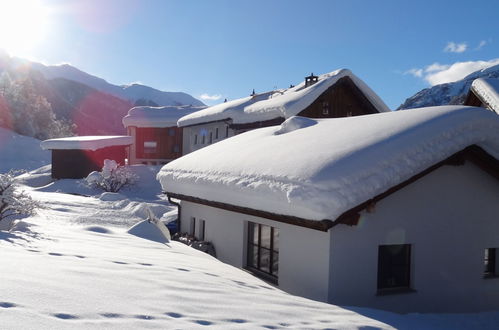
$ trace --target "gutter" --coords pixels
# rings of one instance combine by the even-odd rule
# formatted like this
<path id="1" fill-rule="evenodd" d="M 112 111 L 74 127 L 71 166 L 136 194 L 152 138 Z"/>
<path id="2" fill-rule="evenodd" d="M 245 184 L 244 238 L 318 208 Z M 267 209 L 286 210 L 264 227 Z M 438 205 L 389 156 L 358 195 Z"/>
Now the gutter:
<path id="1" fill-rule="evenodd" d="M 171 196 L 166 192 L 163 192 L 163 194 L 166 194 L 169 203 L 177 206 L 178 212 L 177 225 L 178 231 L 180 234 L 181 228 L 181 204 L 173 201 Z"/>

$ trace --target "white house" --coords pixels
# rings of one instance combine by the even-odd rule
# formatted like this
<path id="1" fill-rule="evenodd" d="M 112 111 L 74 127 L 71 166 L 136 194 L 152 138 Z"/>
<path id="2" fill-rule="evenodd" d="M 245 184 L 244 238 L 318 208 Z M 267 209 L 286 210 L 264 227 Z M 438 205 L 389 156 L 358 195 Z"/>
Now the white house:
<path id="1" fill-rule="evenodd" d="M 169 197 L 180 200 L 181 229 L 213 243 L 219 260 L 244 268 L 276 284 L 285 291 L 310 298 L 342 305 L 366 306 L 401 312 L 454 312 L 499 309 L 499 188 L 499 116 L 487 109 L 462 106 L 441 106 L 346 118 L 322 119 L 291 117 L 280 126 L 254 130 L 184 156 L 163 167 L 157 176 Z"/>
<path id="2" fill-rule="evenodd" d="M 465 101 L 465 105 L 478 106 L 484 107 L 494 111 L 499 114 L 499 79 L 489 78 L 480 78 L 474 80 L 471 85 L 467 98 Z"/>
<path id="3" fill-rule="evenodd" d="M 130 109 L 122 121 L 127 130 L 127 134 L 133 138 L 133 143 L 129 150 L 128 158 L 130 164 L 165 164 L 172 160 L 182 156 L 182 128 L 177 128 L 177 122 L 179 118 L 205 108 L 204 106 L 166 106 L 160 107 L 142 106 L 138 106 Z"/>
<path id="4" fill-rule="evenodd" d="M 329 73 L 317 76 L 313 75 L 307 76 L 303 82 L 287 89 L 273 91 L 257 94 L 253 92 L 250 96 L 222 103 L 183 117 L 179 119 L 178 126 L 183 128 L 183 155 L 240 133 L 257 128 L 279 125 L 287 118 L 297 115 L 312 118 L 329 118 L 362 115 L 390 111 L 385 104 L 366 84 L 347 69 L 341 69 Z"/>

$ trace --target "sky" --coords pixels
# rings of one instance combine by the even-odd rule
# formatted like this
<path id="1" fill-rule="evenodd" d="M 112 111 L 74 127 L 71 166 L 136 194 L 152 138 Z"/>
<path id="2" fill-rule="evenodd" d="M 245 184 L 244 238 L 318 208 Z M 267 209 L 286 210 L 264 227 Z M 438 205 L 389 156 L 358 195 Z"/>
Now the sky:
<path id="1" fill-rule="evenodd" d="M 0 47 L 12 55 L 48 64 L 68 63 L 84 71 L 102 78 L 113 84 L 141 83 L 161 90 L 186 92 L 210 105 L 249 95 L 254 88 L 257 93 L 300 83 L 309 73 L 322 74 L 346 67 L 364 81 L 393 109 L 418 91 L 436 84 L 458 80 L 476 70 L 499 63 L 499 1 L 468 1 L 342 0 L 276 1 L 192 0 L 0 0 Z"/>

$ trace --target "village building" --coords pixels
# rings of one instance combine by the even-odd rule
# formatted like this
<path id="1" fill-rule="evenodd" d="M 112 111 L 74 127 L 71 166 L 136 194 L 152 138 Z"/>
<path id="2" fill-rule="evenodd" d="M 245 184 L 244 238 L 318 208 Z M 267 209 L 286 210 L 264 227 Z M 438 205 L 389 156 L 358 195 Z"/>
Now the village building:
<path id="1" fill-rule="evenodd" d="M 400 312 L 466 312 L 499 309 L 499 115 L 479 107 L 443 106 L 337 119 L 288 118 L 282 125 L 254 130 L 184 156 L 163 167 L 157 176 L 169 199 L 179 202 L 180 230 L 213 243 L 219 260 L 246 269 L 291 293 L 322 301 L 349 306 L 363 306 Z"/>
<path id="2" fill-rule="evenodd" d="M 252 129 L 277 125 L 281 124 L 285 119 L 296 115 L 313 118 L 333 118 L 371 114 L 390 111 L 386 105 L 366 84 L 347 69 L 341 69 L 336 71 L 317 76 L 312 74 L 301 83 L 286 89 L 260 93 L 253 92 L 250 96 L 222 103 L 183 117 L 178 120 L 178 126 L 184 129 L 183 137 L 184 155 L 227 138 Z"/>
<path id="3" fill-rule="evenodd" d="M 119 164 L 125 165 L 126 154 L 126 150 L 132 143 L 132 138 L 128 136 L 77 136 L 73 137 L 59 138 L 46 140 L 41 142 L 41 148 L 45 150 L 51 150 L 52 154 L 51 176 L 56 179 L 79 178 L 83 178 L 93 171 L 101 171 L 105 159 L 114 160 Z"/>
<path id="4" fill-rule="evenodd" d="M 152 165 L 161 164 L 165 164 L 181 156 L 183 147 L 182 140 L 182 128 L 177 127 L 177 122 L 179 118 L 195 112 L 205 108 L 200 106 L 167 106 L 161 107 L 139 106 L 131 109 L 122 121 L 127 130 L 127 134 L 133 138 L 133 143 L 129 151 L 128 158 L 130 164 L 148 164 Z"/>
<path id="5" fill-rule="evenodd" d="M 499 114 L 499 79 L 489 78 L 480 78 L 473 81 L 472 83 L 466 99 L 464 103 L 465 105 L 482 107 L 487 108 Z"/>

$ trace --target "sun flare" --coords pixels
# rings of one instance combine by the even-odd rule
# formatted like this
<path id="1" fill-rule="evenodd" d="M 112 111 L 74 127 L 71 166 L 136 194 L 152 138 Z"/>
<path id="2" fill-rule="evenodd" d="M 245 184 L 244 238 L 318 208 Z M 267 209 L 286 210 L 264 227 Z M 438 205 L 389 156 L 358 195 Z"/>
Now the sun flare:
<path id="1" fill-rule="evenodd" d="M 30 51 L 39 45 L 43 40 L 48 28 L 48 9 L 40 0 L 0 0 L 0 48 L 14 55 L 22 54 Z"/>

